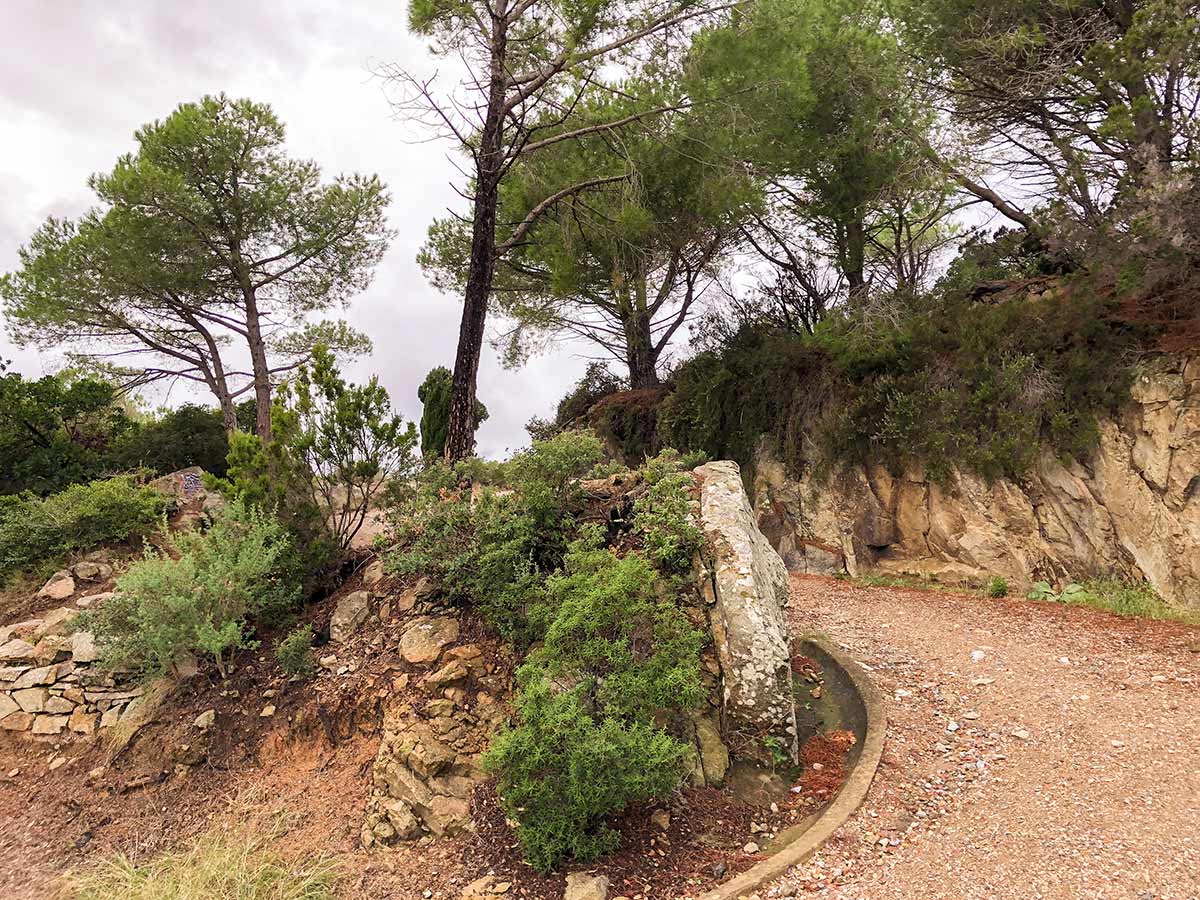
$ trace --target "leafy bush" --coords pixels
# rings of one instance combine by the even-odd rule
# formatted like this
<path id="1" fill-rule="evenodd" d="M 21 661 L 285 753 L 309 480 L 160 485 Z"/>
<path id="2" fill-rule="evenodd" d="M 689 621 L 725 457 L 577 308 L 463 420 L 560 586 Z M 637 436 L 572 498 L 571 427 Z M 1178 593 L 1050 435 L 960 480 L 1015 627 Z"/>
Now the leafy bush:
<path id="1" fill-rule="evenodd" d="M 6 577 L 18 570 L 70 552 L 85 550 L 109 541 L 121 541 L 147 534 L 159 524 L 168 499 L 161 493 L 149 487 L 137 484 L 132 478 L 120 477 L 70 487 L 43 500 L 29 494 L 0 498 L 0 577 Z"/>
<path id="2" fill-rule="evenodd" d="M 658 598 L 655 570 L 637 553 L 620 558 L 600 545 L 601 531 L 593 525 L 573 544 L 560 571 L 546 580 L 546 609 L 552 617 L 542 645 L 519 670 L 518 724 L 499 733 L 485 757 L 485 767 L 498 776 L 498 788 L 506 810 L 519 824 L 518 833 L 529 863 L 544 872 L 573 857 L 584 862 L 615 848 L 618 836 L 604 821 L 632 802 L 664 796 L 680 783 L 691 748 L 670 735 L 660 724 L 665 712 L 693 708 L 701 699 L 699 656 L 703 638 L 671 600 Z"/>
<path id="3" fill-rule="evenodd" d="M 195 465 L 218 477 L 225 477 L 229 444 L 220 410 L 188 404 L 162 413 L 159 417 L 130 427 L 121 434 L 109 456 L 110 463 L 120 469 L 145 468 L 160 474 L 166 474 Z"/>
<path id="4" fill-rule="evenodd" d="M 586 414 L 598 401 L 609 395 L 627 389 L 626 381 L 613 374 L 602 362 L 593 362 L 588 365 L 584 375 L 558 403 L 555 416 L 554 423 L 559 429 L 566 428 Z"/>
<path id="5" fill-rule="evenodd" d="M 1063 455 L 1086 457 L 1098 438 L 1097 414 L 1112 412 L 1127 400 L 1138 333 L 1113 315 L 1111 302 L 1076 283 L 1035 301 L 1017 297 L 986 305 L 950 291 L 892 303 L 888 310 L 866 307 L 828 315 L 811 335 L 775 332 L 753 327 L 742 329 L 722 350 L 700 353 L 676 372 L 676 388 L 658 411 L 666 443 L 682 448 L 703 449 L 716 458 L 734 457 L 747 471 L 761 437 L 770 437 L 789 464 L 882 463 L 894 471 L 919 463 L 934 480 L 944 481 L 955 466 L 993 477 L 1018 477 L 1029 469 L 1041 447 L 1048 445 Z"/>
<path id="6" fill-rule="evenodd" d="M 634 530 L 641 535 L 645 554 L 664 572 L 683 572 L 690 566 L 694 555 L 704 544 L 704 533 L 692 522 L 690 490 L 694 487 L 694 480 L 688 469 L 681 470 L 681 458 L 673 451 L 668 451 L 647 463 L 645 470 L 650 490 L 635 502 Z"/>
<path id="7" fill-rule="evenodd" d="M 284 672 L 290 675 L 303 676 L 311 675 L 315 668 L 312 650 L 313 632 L 311 623 L 305 623 L 292 630 L 276 647 L 276 655 Z"/>
<path id="8" fill-rule="evenodd" d="M 1007 596 L 1009 592 L 1009 585 L 1004 577 L 995 576 L 990 578 L 985 586 L 985 592 L 986 596 L 996 599 L 1002 598 Z"/>
<path id="9" fill-rule="evenodd" d="M 178 560 L 152 550 L 118 579 L 116 593 L 95 614 L 89 614 L 87 626 L 95 632 L 104 664 L 151 675 L 167 672 L 180 653 L 193 652 L 212 655 L 221 674 L 231 653 L 257 644 L 249 639 L 252 623 L 272 624 L 291 611 L 301 595 L 289 533 L 274 517 L 234 500 L 205 533 L 183 532 L 177 536 Z"/>

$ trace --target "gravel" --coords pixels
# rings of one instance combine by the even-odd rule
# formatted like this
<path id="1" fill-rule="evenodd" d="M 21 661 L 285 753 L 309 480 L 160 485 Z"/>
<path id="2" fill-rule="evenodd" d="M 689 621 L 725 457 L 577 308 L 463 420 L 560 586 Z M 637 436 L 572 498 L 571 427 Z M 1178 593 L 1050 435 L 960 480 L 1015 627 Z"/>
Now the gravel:
<path id="1" fill-rule="evenodd" d="M 814 896 L 855 900 L 963 900 L 1129 898 L 1140 900 L 1197 900 L 1200 892 L 1200 658 L 1190 651 L 1199 632 L 1177 624 L 1124 619 L 1087 609 L 1017 600 L 989 600 L 940 592 L 857 587 L 828 578 L 796 577 L 791 614 L 796 633 L 824 632 L 869 666 L 871 677 L 888 699 L 889 727 L 881 768 L 862 808 L 819 852 L 759 895 L 763 897 Z"/>

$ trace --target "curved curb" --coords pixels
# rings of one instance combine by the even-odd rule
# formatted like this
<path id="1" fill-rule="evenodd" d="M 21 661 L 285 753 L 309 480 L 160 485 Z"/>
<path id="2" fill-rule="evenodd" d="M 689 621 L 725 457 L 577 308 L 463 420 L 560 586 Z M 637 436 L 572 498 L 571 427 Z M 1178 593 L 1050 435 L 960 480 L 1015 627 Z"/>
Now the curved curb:
<path id="1" fill-rule="evenodd" d="M 886 709 L 882 697 L 860 665 L 822 636 L 808 635 L 801 639 L 818 645 L 847 674 L 865 707 L 867 724 L 861 752 L 836 797 L 809 827 L 792 842 L 731 880 L 700 896 L 699 900 L 736 900 L 779 878 L 791 867 L 801 862 L 815 851 L 845 823 L 863 802 L 875 775 L 882 753 L 886 731 Z"/>

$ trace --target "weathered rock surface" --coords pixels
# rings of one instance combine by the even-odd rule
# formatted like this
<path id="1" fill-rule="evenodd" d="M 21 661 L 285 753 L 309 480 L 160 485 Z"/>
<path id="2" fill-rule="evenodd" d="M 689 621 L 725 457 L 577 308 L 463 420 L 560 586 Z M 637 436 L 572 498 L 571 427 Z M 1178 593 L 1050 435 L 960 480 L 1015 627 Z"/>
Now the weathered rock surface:
<path id="1" fill-rule="evenodd" d="M 583 873 L 572 873 L 567 876 L 563 900 L 608 900 L 610 883 L 607 876 L 596 876 Z"/>
<path id="2" fill-rule="evenodd" d="M 75 583 L 70 571 L 63 570 L 55 573 L 38 592 L 37 597 L 61 600 L 71 597 L 75 591 Z"/>
<path id="3" fill-rule="evenodd" d="M 790 637 L 783 611 L 788 599 L 788 574 L 782 560 L 759 529 L 735 462 L 724 461 L 705 464 L 695 470 L 700 479 L 700 521 L 713 549 L 711 626 L 722 673 L 725 729 L 743 729 L 753 733 L 774 735 L 795 751 L 796 733 L 792 684 Z"/>
<path id="4" fill-rule="evenodd" d="M 1018 591 L 1034 581 L 1107 574 L 1146 578 L 1166 600 L 1177 605 L 1200 604 L 1200 435 L 1200 358 L 1166 357 L 1150 362 L 1131 389 L 1131 401 L 1118 418 L 1101 422 L 1100 442 L 1090 461 L 1065 463 L 1049 452 L 1042 453 L 1029 475 L 1018 483 L 1003 478 L 989 484 L 979 476 L 955 470 L 946 485 L 934 484 L 915 468 L 895 477 L 881 466 L 857 466 L 836 473 L 823 483 L 807 475 L 795 479 L 780 462 L 761 451 L 756 461 L 755 502 L 760 525 L 793 571 L 904 572 L 934 575 L 945 581 L 977 582 L 1000 574 Z M 808 550 L 815 545 L 823 551 L 815 563 Z M 841 556 L 842 567 L 823 555 Z"/>
<path id="5" fill-rule="evenodd" d="M 459 632 L 459 624 L 457 619 L 452 617 L 429 617 L 415 620 L 402 635 L 399 646 L 399 652 L 406 661 L 417 665 L 434 663 L 440 656 L 443 649 L 457 639 Z"/>
<path id="6" fill-rule="evenodd" d="M 330 641 L 342 642 L 349 638 L 367 618 L 369 614 L 370 593 L 364 590 L 359 590 L 349 594 L 339 600 L 330 621 L 329 632 Z"/>

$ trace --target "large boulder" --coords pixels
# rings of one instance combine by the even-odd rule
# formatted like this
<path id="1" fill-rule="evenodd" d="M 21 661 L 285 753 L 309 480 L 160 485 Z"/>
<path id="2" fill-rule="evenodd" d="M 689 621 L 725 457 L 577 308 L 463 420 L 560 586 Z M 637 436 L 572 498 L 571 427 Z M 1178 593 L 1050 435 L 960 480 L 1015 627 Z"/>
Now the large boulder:
<path id="1" fill-rule="evenodd" d="M 788 599 L 789 580 L 783 561 L 759 529 L 736 462 L 719 461 L 695 469 L 700 479 L 700 521 L 713 549 L 711 626 L 722 675 L 725 728 L 779 739 L 795 754 L 796 732 L 792 682 L 790 637 L 784 612 Z"/>

